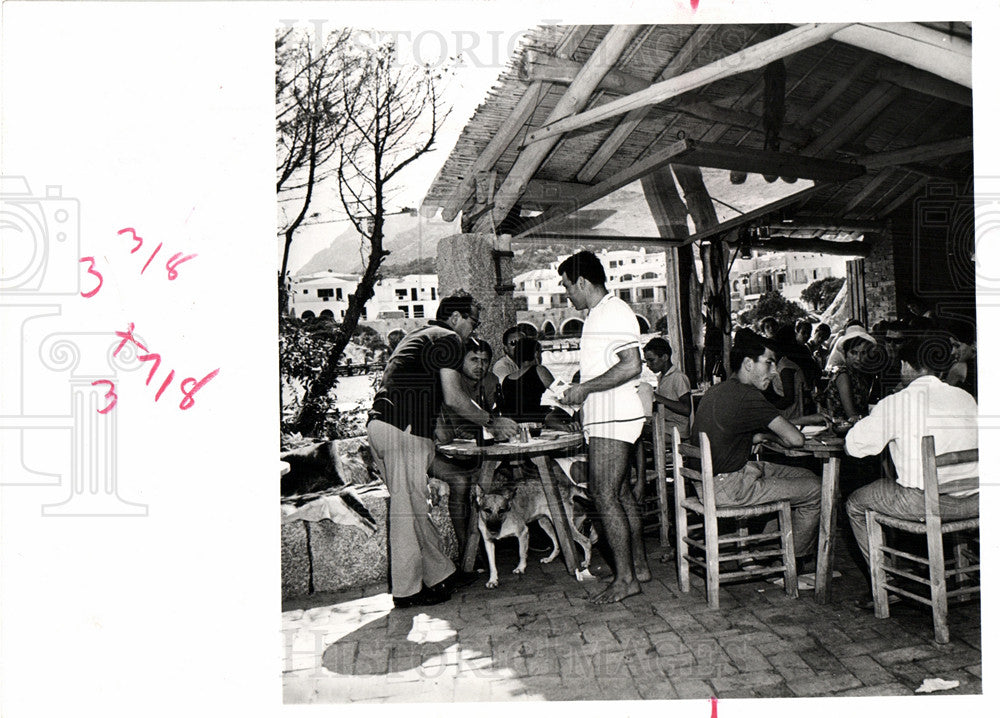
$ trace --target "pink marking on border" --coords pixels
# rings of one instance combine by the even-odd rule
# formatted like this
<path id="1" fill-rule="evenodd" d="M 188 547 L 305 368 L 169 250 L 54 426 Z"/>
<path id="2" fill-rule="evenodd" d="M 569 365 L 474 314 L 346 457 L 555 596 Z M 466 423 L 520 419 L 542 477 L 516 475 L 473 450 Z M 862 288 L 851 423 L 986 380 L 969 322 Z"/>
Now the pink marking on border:
<path id="1" fill-rule="evenodd" d="M 711 700 L 711 718 L 718 718 L 718 699 L 712 695 Z M 693 6 L 697 7 L 697 0 L 692 0 Z"/>

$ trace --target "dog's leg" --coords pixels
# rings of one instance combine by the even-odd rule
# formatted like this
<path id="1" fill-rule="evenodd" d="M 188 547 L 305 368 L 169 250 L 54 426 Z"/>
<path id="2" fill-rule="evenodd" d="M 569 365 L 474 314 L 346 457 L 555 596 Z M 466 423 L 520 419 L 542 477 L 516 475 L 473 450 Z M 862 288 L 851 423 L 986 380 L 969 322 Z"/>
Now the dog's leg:
<path id="1" fill-rule="evenodd" d="M 589 567 L 591 556 L 592 543 L 596 540 L 596 533 L 592 528 L 590 537 L 584 535 L 574 523 L 570 523 L 570 529 L 572 537 L 577 544 L 581 546 L 584 554 L 583 560 L 580 568 L 585 569 Z"/>
<path id="2" fill-rule="evenodd" d="M 492 589 L 498 587 L 498 576 L 495 559 L 495 542 L 488 535 L 482 523 L 480 521 L 480 531 L 483 537 L 485 548 L 485 552 L 487 556 L 489 567 L 489 578 L 486 587 Z"/>
<path id="3" fill-rule="evenodd" d="M 528 542 L 529 534 L 527 526 L 523 525 L 521 531 L 516 534 L 519 545 L 519 562 L 513 571 L 514 574 L 523 574 L 526 569 L 526 565 L 528 550 Z"/>
<path id="4" fill-rule="evenodd" d="M 559 555 L 560 551 L 558 540 L 551 519 L 544 515 L 538 518 L 538 524 L 549 537 L 553 545 L 552 551 L 548 556 L 544 557 L 539 561 L 542 563 L 550 563 Z"/>

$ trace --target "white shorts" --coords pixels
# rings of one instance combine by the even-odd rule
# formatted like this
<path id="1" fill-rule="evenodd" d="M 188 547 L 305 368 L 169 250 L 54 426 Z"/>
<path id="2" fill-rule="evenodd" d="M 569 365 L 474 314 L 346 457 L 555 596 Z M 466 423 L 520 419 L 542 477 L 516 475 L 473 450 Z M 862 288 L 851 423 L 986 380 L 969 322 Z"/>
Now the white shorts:
<path id="1" fill-rule="evenodd" d="M 639 439 L 645 422 L 644 417 L 635 419 L 601 421 L 588 424 L 585 420 L 583 427 L 583 432 L 586 439 L 597 437 L 620 440 L 630 444 L 634 443 Z"/>
<path id="2" fill-rule="evenodd" d="M 599 437 L 619 440 L 631 444 L 640 437 L 645 421 L 643 406 L 636 388 L 630 387 L 622 387 L 617 390 L 592 394 L 585 401 L 582 413 L 583 431 L 586 438 Z"/>

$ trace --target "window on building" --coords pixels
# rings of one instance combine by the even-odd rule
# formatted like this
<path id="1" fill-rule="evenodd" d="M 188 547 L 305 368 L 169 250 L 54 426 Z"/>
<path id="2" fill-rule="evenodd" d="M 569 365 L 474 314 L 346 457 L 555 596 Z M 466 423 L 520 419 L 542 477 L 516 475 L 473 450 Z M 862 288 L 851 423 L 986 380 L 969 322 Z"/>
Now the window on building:
<path id="1" fill-rule="evenodd" d="M 431 287 L 431 299 L 434 300 L 436 299 L 436 287 Z"/>
<path id="2" fill-rule="evenodd" d="M 418 291 L 416 287 L 412 288 L 411 289 L 411 300 L 415 301 L 418 300 Z"/>
<path id="3" fill-rule="evenodd" d="M 407 296 L 406 288 L 399 289 L 399 288 L 395 290 L 395 295 L 397 300 L 406 300 Z"/>
<path id="4" fill-rule="evenodd" d="M 419 304 L 413 306 L 413 318 L 424 318 L 424 306 Z"/>
<path id="5" fill-rule="evenodd" d="M 337 288 L 336 289 L 336 298 L 339 302 L 343 300 L 343 289 L 339 287 Z"/>
<path id="6" fill-rule="evenodd" d="M 625 274 L 620 277 L 621 282 L 622 281 L 632 281 L 633 279 L 633 275 L 631 274 Z"/>
<path id="7" fill-rule="evenodd" d="M 326 300 L 333 297 L 333 289 L 322 289 L 322 288 L 317 291 L 317 296 L 322 299 Z"/>
<path id="8" fill-rule="evenodd" d="M 656 279 L 658 275 L 654 272 L 647 272 L 641 275 L 641 279 L 645 280 L 652 279 Z"/>
<path id="9" fill-rule="evenodd" d="M 650 301 L 654 299 L 654 288 L 650 287 L 639 289 L 639 300 L 646 300 Z"/>
<path id="10" fill-rule="evenodd" d="M 544 298 L 543 296 L 539 296 L 537 299 L 537 303 L 540 304 L 544 304 Z"/>
<path id="11" fill-rule="evenodd" d="M 309 293 L 309 290 L 307 289 L 303 289 L 302 292 L 303 295 L 305 295 Z"/>
<path id="12" fill-rule="evenodd" d="M 628 302 L 632 302 L 631 295 L 631 291 L 627 289 L 619 290 L 618 295 L 623 301 Z"/>
<path id="13" fill-rule="evenodd" d="M 634 264 L 638 261 L 634 258 L 633 257 L 630 261 L 631 264 Z"/>
<path id="14" fill-rule="evenodd" d="M 396 308 L 402 312 L 405 318 L 409 318 L 409 307 L 406 305 L 400 305 Z"/>

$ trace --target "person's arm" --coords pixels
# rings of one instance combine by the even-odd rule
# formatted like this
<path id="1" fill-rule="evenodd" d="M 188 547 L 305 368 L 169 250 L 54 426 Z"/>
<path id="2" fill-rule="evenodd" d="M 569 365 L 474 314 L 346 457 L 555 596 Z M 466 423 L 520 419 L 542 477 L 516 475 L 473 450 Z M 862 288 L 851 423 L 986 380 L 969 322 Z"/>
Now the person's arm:
<path id="1" fill-rule="evenodd" d="M 636 378 L 641 374 L 642 364 L 638 347 L 629 347 L 619 351 L 616 355 L 618 359 L 616 363 L 601 375 L 580 384 L 574 384 L 567 388 L 563 395 L 562 399 L 566 404 L 579 405 L 592 393 L 610 390 L 626 383 Z"/>
<path id="2" fill-rule="evenodd" d="M 770 433 L 759 433 L 754 435 L 753 439 L 753 443 L 760 443 L 765 440 L 769 440 L 775 438 L 784 446 L 790 448 L 801 447 L 805 441 L 804 435 L 791 423 L 786 419 L 779 415 L 774 418 L 767 426 Z"/>
<path id="3" fill-rule="evenodd" d="M 795 392 L 795 369 L 787 368 L 780 372 L 779 377 L 782 386 L 783 394 L 779 396 L 776 391 L 773 395 L 768 394 L 768 399 L 777 409 L 785 409 L 793 405 L 796 399 Z"/>
<path id="4" fill-rule="evenodd" d="M 850 379 L 845 370 L 836 376 L 836 387 L 840 397 L 843 406 L 849 420 L 855 417 L 860 417 L 861 414 L 854 405 L 854 401 L 851 392 Z"/>
<path id="5" fill-rule="evenodd" d="M 674 413 L 686 416 L 691 413 L 691 396 L 690 391 L 675 400 L 669 398 L 664 395 L 654 391 L 654 396 L 657 402 L 663 405 Z"/>
<path id="6" fill-rule="evenodd" d="M 514 436 L 517 432 L 517 424 L 508 418 L 498 417 L 493 420 L 488 412 L 475 404 L 463 388 L 461 381 L 461 375 L 457 370 L 448 368 L 440 368 L 444 403 L 469 422 L 485 427 L 496 438 L 501 441 Z"/>
<path id="7" fill-rule="evenodd" d="M 537 372 L 539 377 L 546 389 L 554 382 L 554 378 L 550 371 L 545 367 L 541 365 L 537 365 Z"/>
<path id="8" fill-rule="evenodd" d="M 893 418 L 898 417 L 905 417 L 911 415 L 903 404 L 894 410 L 892 406 L 901 402 L 905 402 L 905 398 L 898 395 L 892 395 L 877 404 L 872 411 L 870 415 L 861 419 L 850 429 L 845 437 L 845 450 L 848 455 L 855 457 L 873 456 L 879 454 L 894 436 L 895 430 Z"/>

